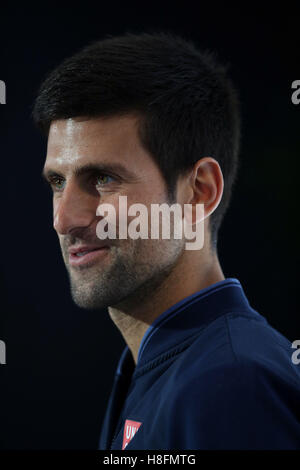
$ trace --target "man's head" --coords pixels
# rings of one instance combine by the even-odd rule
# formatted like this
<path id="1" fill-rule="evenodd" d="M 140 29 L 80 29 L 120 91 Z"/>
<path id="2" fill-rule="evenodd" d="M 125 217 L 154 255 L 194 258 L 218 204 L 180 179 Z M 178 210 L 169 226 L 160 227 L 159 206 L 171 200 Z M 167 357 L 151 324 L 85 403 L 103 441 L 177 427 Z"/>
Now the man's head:
<path id="1" fill-rule="evenodd" d="M 224 68 L 217 64 L 212 55 L 198 51 L 194 45 L 170 34 L 160 33 L 138 35 L 128 34 L 95 43 L 63 62 L 43 83 L 35 104 L 34 118 L 39 127 L 48 135 L 48 148 L 45 170 L 54 190 L 54 227 L 58 233 L 64 258 L 70 277 L 74 300 L 80 305 L 92 308 L 118 304 L 124 299 L 141 295 L 159 285 L 184 255 L 184 240 L 111 240 L 107 243 L 101 242 L 96 234 L 96 226 L 99 219 L 95 212 L 100 202 L 116 205 L 118 196 L 126 194 L 129 204 L 140 202 L 149 207 L 152 203 L 188 202 L 190 185 L 178 183 L 191 181 L 197 171 L 214 198 L 208 224 L 212 247 L 216 245 L 218 229 L 229 202 L 232 185 L 236 175 L 240 128 L 237 96 Z M 89 263 L 84 265 L 69 257 L 68 249 L 80 245 L 94 246 L 109 245 L 109 248 L 92 255 Z M 224 179 L 224 192 L 220 182 L 220 171 Z M 198 202 L 207 202 L 204 195 Z M 104 175 L 105 183 L 98 183 Z"/>

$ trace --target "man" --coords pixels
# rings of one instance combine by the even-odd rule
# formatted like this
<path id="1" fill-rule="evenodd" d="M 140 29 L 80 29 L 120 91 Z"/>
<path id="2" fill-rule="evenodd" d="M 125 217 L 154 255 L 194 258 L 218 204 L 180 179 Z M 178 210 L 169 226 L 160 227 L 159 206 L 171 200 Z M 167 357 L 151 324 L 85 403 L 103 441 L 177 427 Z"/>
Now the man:
<path id="1" fill-rule="evenodd" d="M 69 279 L 73 299 L 81 308 L 108 309 L 109 315 L 122 334 L 127 344 L 119 363 L 100 438 L 99 449 L 261 449 L 298 448 L 300 443 L 300 371 L 291 361 L 291 346 L 288 340 L 270 326 L 264 317 L 250 307 L 239 280 L 225 277 L 216 254 L 218 230 L 230 200 L 231 190 L 236 175 L 240 133 L 239 99 L 224 66 L 219 65 L 212 54 L 200 51 L 190 42 L 168 33 L 130 35 L 105 39 L 87 47 L 61 64 L 43 83 L 35 104 L 34 119 L 48 137 L 47 155 L 43 173 L 53 190 L 53 217 Z M 139 202 L 150 211 L 154 204 L 190 204 L 190 225 L 203 224 L 204 244 L 199 250 L 186 250 L 186 237 L 176 238 L 173 229 L 169 238 L 98 237 L 98 229 L 105 216 L 98 207 L 113 207 L 116 215 L 120 215 L 120 196 L 126 197 L 128 207 Z M 203 206 L 203 217 L 198 218 L 196 209 Z M 120 232 L 121 217 L 115 228 Z"/>

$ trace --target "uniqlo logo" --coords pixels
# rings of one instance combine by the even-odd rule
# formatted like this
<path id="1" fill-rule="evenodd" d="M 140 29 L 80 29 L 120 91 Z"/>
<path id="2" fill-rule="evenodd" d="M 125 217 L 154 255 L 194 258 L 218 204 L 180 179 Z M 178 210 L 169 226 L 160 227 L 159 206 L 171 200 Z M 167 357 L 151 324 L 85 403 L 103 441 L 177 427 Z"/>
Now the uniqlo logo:
<path id="1" fill-rule="evenodd" d="M 140 422 L 130 420 L 126 419 L 124 428 L 123 439 L 122 450 L 124 450 L 134 436 L 135 434 L 138 430 L 142 423 Z"/>

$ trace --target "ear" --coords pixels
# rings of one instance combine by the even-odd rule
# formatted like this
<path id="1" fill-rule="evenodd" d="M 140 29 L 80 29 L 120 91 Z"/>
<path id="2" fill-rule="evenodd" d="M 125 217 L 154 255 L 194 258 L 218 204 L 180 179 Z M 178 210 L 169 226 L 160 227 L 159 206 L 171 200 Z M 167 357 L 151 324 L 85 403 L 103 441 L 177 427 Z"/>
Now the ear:
<path id="1" fill-rule="evenodd" d="M 204 218 L 208 217 L 215 211 L 219 204 L 223 195 L 224 183 L 223 175 L 219 164 L 213 157 L 203 157 L 195 163 L 189 178 L 189 203 L 193 205 L 193 221 L 196 216 L 196 204 L 204 204 Z"/>

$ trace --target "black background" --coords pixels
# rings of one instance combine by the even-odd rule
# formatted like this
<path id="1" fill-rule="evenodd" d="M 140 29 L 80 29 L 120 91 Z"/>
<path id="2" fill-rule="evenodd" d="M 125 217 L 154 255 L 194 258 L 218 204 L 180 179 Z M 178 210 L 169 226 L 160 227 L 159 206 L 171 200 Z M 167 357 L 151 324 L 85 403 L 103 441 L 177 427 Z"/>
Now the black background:
<path id="1" fill-rule="evenodd" d="M 68 278 L 61 256 L 58 241 L 52 226 L 51 196 L 39 177 L 45 159 L 46 143 L 34 127 L 30 115 L 38 87 L 45 75 L 63 59 L 83 46 L 108 34 L 160 30 L 172 31 L 194 41 L 199 47 L 217 51 L 220 61 L 231 63 L 230 74 L 240 92 L 243 124 L 240 173 L 230 208 L 221 230 L 219 240 L 219 255 L 226 277 L 237 277 L 241 282 L 252 306 L 267 318 L 269 323 L 291 340 L 300 339 L 298 289 L 299 240 L 298 215 L 300 106 L 291 103 L 291 83 L 300 78 L 299 53 L 300 10 L 283 11 L 273 6 L 264 11 L 244 6 L 243 11 L 211 3 L 209 8 L 205 2 L 162 2 L 160 6 L 113 1 L 67 5 L 56 2 L 38 7 L 10 5 L 1 6 L 0 55 L 0 79 L 5 81 L 7 89 L 7 104 L 0 107 L 1 205 L 1 296 L 0 339 L 6 342 L 7 364 L 0 367 L 0 449 L 92 449 L 96 447 L 115 368 L 125 343 L 105 311 L 95 312 L 78 309 L 70 298 Z"/>

